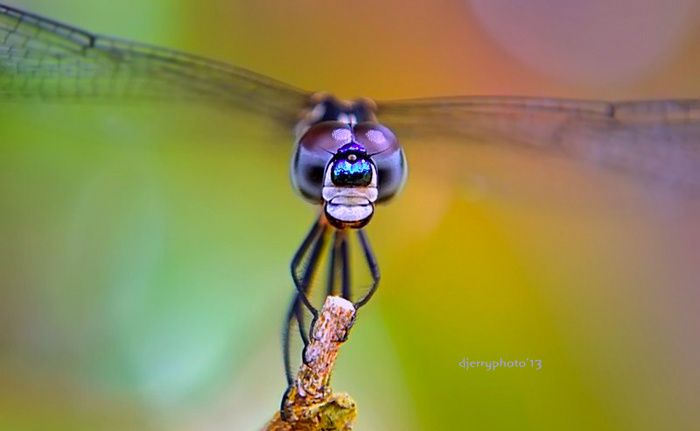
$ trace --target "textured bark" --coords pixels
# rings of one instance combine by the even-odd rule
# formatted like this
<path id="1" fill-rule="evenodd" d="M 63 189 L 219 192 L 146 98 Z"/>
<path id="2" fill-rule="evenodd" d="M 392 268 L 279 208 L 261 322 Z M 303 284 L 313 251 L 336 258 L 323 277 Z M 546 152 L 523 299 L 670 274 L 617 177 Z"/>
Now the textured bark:
<path id="1" fill-rule="evenodd" d="M 301 366 L 295 381 L 288 390 L 284 411 L 286 420 L 282 420 L 279 411 L 261 431 L 343 431 L 352 429 L 356 418 L 356 404 L 348 394 L 333 394 L 329 382 L 334 363 L 340 346 L 347 338 L 348 332 L 354 322 L 355 310 L 350 302 L 340 297 L 330 296 L 326 300 L 318 319 L 312 329 L 310 341 L 305 354 L 305 361 Z"/>

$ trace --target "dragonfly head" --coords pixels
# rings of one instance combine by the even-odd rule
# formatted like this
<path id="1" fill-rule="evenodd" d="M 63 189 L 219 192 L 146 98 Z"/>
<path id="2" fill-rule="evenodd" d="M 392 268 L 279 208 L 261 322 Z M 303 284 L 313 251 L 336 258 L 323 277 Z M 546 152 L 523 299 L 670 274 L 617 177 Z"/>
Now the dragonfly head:
<path id="1" fill-rule="evenodd" d="M 316 106 L 297 126 L 297 139 L 291 166 L 291 177 L 294 188 L 306 201 L 323 204 L 326 217 L 332 225 L 338 228 L 360 228 L 368 223 L 374 212 L 375 204 L 387 201 L 399 193 L 405 181 L 407 169 L 402 147 L 392 131 L 378 123 L 369 105 L 362 101 L 342 103 L 331 97 L 326 97 L 317 102 Z"/>

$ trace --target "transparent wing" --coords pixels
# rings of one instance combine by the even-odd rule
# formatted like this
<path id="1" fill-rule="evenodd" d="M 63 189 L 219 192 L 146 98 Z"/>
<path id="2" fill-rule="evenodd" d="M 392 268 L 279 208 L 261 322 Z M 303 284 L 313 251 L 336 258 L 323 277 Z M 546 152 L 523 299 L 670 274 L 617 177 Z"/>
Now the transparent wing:
<path id="1" fill-rule="evenodd" d="M 122 98 L 131 99 L 180 100 L 222 105 L 227 108 L 257 111 L 291 125 L 308 97 L 308 93 L 274 80 L 243 69 L 171 50 L 95 35 L 85 31 L 0 4 L 0 98 L 84 99 L 89 98 Z"/>
<path id="2" fill-rule="evenodd" d="M 464 144 L 505 144 L 510 152 L 514 146 L 526 151 L 534 149 L 584 160 L 593 165 L 604 166 L 658 183 L 696 192 L 700 191 L 700 100 L 668 100 L 613 103 L 532 98 L 481 97 L 465 97 L 378 103 L 378 116 L 381 121 L 394 130 L 401 140 L 431 142 L 437 137 Z"/>

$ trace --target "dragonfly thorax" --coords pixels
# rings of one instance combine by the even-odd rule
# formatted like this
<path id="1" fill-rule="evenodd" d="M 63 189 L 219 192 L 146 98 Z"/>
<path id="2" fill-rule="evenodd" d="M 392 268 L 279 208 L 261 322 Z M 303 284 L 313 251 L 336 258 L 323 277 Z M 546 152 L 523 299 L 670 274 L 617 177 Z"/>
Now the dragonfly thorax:
<path id="1" fill-rule="evenodd" d="M 358 228 L 367 224 L 373 215 L 375 204 L 389 199 L 398 193 L 406 177 L 406 164 L 402 149 L 394 134 L 386 127 L 376 122 L 373 111 L 367 110 L 369 105 L 357 106 L 361 101 L 344 105 L 332 98 L 325 98 L 316 105 L 323 108 L 312 108 L 309 112 L 310 116 L 301 121 L 296 131 L 304 130 L 297 142 L 292 161 L 291 173 L 293 185 L 300 195 L 309 202 L 323 204 L 326 217 L 336 228 Z M 327 114 L 335 118 L 327 119 Z"/>

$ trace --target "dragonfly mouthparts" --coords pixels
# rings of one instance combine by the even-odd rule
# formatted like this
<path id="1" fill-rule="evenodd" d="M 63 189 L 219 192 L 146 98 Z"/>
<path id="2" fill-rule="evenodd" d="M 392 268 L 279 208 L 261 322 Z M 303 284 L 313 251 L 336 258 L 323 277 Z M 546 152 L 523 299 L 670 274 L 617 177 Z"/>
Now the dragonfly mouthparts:
<path id="1" fill-rule="evenodd" d="M 345 187 L 327 186 L 323 188 L 322 194 L 324 202 L 332 202 L 338 204 L 349 205 L 374 203 L 378 196 L 378 191 L 377 187 Z"/>
<path id="2" fill-rule="evenodd" d="M 337 228 L 359 228 L 365 226 L 369 221 L 374 212 L 374 204 L 378 195 L 378 191 L 376 187 L 342 187 L 328 186 L 323 188 L 324 210 L 327 218 L 332 225 Z"/>

